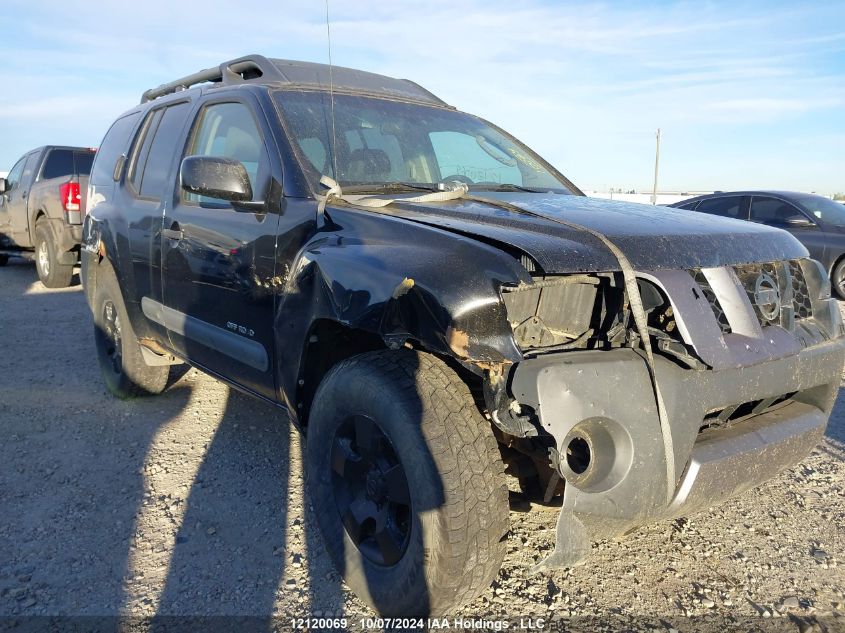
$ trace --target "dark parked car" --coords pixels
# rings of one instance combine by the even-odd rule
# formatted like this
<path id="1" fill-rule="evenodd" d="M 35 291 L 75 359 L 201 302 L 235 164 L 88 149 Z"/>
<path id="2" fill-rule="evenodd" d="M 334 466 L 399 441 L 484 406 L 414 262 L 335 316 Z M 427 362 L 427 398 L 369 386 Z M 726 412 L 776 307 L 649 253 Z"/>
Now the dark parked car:
<path id="1" fill-rule="evenodd" d="M 726 193 L 722 192 L 701 196 L 670 205 L 672 207 L 694 210 L 720 216 L 752 221 L 786 230 L 793 234 L 808 250 L 812 258 L 822 263 L 832 280 L 833 288 L 841 299 L 845 299 L 845 206 L 822 196 L 795 192 L 775 191 L 739 191 Z"/>
<path id="2" fill-rule="evenodd" d="M 541 501 L 561 500 L 555 548 L 538 569 L 575 565 L 589 554 L 591 541 L 617 536 L 649 521 L 689 514 L 758 484 L 801 459 L 821 439 L 839 386 L 845 351 L 842 322 L 824 269 L 785 231 L 664 208 L 590 199 L 528 147 L 485 120 L 460 112 L 412 82 L 347 69 L 250 55 L 145 92 L 141 103 L 118 118 L 104 138 L 93 167 L 83 239 L 82 278 L 93 317 L 98 358 L 106 386 L 119 397 L 163 392 L 171 363 L 187 362 L 285 411 L 308 434 L 304 458 L 312 504 L 328 551 L 351 588 L 387 616 L 441 613 L 480 595 L 496 576 L 505 552 L 509 512 L 506 474 Z"/>
<path id="3" fill-rule="evenodd" d="M 68 286 L 71 282 L 74 266 L 77 262 L 82 229 L 82 211 L 95 149 L 78 147 L 46 146 L 31 151 L 18 160 L 5 178 L 0 178 L 0 265 L 4 265 L 12 255 L 35 259 L 38 275 L 44 285 L 52 288 Z"/>

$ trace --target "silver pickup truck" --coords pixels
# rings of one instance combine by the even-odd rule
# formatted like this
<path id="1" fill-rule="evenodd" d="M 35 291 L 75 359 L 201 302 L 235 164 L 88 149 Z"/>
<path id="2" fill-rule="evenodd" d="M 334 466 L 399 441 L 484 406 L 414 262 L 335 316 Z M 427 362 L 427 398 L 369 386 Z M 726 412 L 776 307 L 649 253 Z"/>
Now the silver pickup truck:
<path id="1" fill-rule="evenodd" d="M 54 288 L 70 286 L 74 266 L 78 260 L 82 226 L 82 212 L 87 191 L 88 179 L 96 150 L 92 148 L 53 146 L 44 146 L 29 152 L 16 162 L 5 178 L 0 178 L 0 265 L 4 265 L 11 255 L 35 260 L 39 277 L 45 286 Z"/>

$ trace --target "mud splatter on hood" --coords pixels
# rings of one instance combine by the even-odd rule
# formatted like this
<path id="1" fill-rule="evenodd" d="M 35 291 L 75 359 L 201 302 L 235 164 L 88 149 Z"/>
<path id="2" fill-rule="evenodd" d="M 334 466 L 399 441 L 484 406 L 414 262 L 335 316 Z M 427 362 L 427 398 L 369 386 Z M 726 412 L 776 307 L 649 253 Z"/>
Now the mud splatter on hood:
<path id="1" fill-rule="evenodd" d="M 600 241 L 586 233 L 555 223 L 556 218 L 584 226 L 605 234 L 625 252 L 634 267 L 639 270 L 685 269 L 807 257 L 807 251 L 793 236 L 784 231 L 744 221 L 727 219 L 700 213 L 663 207 L 605 200 L 571 195 L 484 192 L 477 195 L 516 205 L 542 217 L 535 217 L 468 200 L 457 200 L 443 203 L 403 204 L 400 197 L 397 203 L 379 211 L 410 220 L 505 244 L 527 253 L 547 272 L 563 272 L 614 270 L 618 267 L 614 257 Z"/>

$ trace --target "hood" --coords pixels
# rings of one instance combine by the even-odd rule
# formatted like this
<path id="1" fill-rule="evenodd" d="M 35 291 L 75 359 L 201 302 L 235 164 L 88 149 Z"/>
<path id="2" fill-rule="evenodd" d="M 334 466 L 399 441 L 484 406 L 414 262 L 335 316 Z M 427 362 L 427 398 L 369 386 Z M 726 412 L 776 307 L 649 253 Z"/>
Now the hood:
<path id="1" fill-rule="evenodd" d="M 529 255 L 548 273 L 587 272 L 618 270 L 617 260 L 598 239 L 583 231 L 573 229 L 555 222 L 562 219 L 603 233 L 622 250 L 637 270 L 680 269 L 703 268 L 806 257 L 807 250 L 788 232 L 746 221 L 734 220 L 685 210 L 569 195 L 522 193 L 496 193 L 482 192 L 479 196 L 516 205 L 542 217 L 534 217 L 467 200 L 433 203 L 402 203 L 401 198 L 378 212 L 510 246 Z"/>

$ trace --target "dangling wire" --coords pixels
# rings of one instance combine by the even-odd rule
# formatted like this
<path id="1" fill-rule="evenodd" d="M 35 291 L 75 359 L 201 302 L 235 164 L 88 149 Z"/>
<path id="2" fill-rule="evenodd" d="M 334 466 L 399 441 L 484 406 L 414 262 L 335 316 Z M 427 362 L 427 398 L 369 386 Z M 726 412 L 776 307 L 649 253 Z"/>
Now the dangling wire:
<path id="1" fill-rule="evenodd" d="M 329 0 L 326 0 L 326 22 L 328 46 L 329 71 L 330 79 L 330 92 L 331 114 L 332 134 L 331 149 L 333 172 L 332 176 L 335 180 L 339 178 L 337 167 L 336 142 L 335 119 L 335 113 L 333 87 L 333 68 L 331 52 L 331 38 L 329 12 Z"/>

